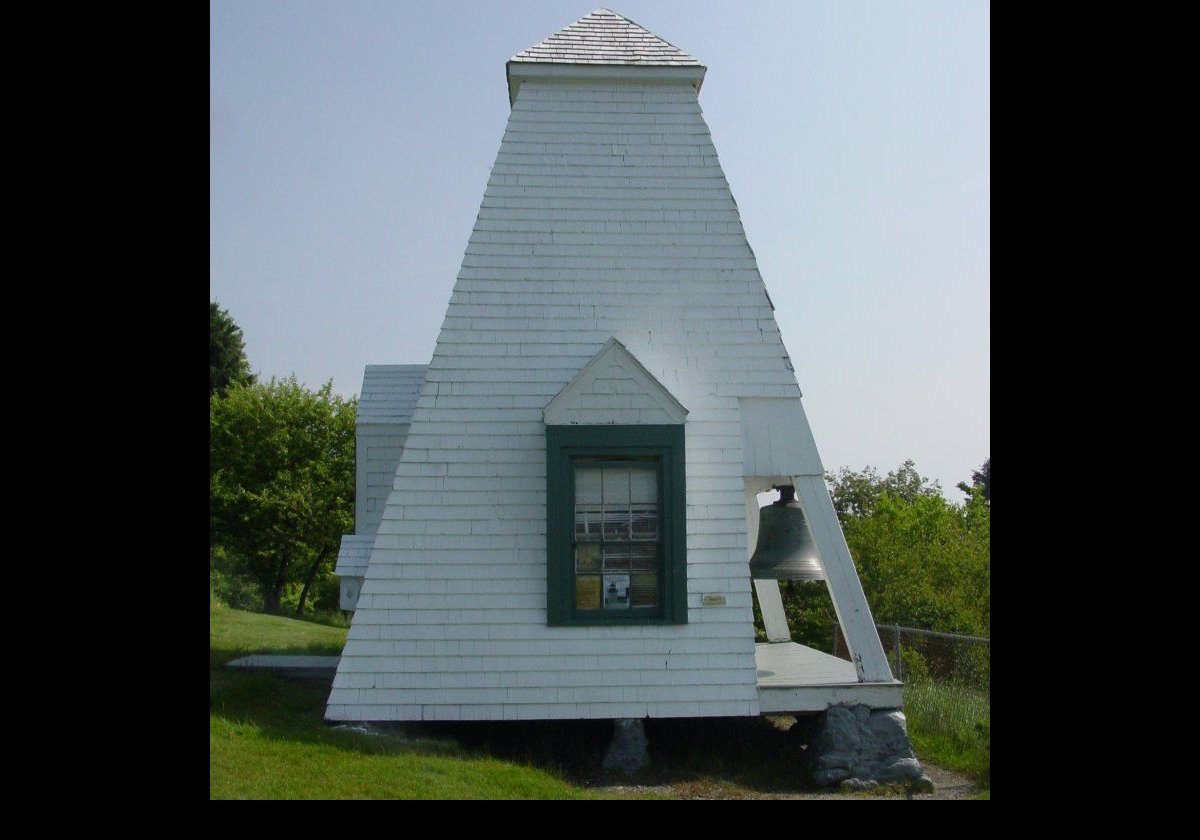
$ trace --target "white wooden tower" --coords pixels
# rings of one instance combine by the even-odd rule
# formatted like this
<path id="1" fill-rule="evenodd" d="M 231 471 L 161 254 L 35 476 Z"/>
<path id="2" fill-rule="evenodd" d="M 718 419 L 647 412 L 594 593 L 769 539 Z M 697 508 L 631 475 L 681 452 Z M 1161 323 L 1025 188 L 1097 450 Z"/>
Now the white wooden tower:
<path id="1" fill-rule="evenodd" d="M 796 378 L 697 98 L 706 69 L 693 57 L 617 14 L 601 8 L 509 60 L 507 71 L 512 109 L 374 537 L 348 637 L 327 705 L 328 720 L 473 720 L 757 715 L 766 712 L 819 710 L 842 701 L 894 709 L 902 704 L 827 492 Z M 755 581 L 773 644 L 755 645 L 749 564 L 757 533 L 756 492 L 793 483 L 813 534 L 853 664 L 789 642 L 775 581 Z"/>

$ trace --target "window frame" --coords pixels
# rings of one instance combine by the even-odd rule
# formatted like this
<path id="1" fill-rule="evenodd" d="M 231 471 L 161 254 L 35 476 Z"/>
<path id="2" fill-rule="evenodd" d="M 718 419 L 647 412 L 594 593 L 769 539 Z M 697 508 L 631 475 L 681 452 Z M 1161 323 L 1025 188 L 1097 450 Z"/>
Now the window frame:
<path id="1" fill-rule="evenodd" d="M 590 626 L 668 624 L 684 624 L 688 622 L 686 554 L 685 444 L 684 425 L 552 425 L 546 427 L 547 487 L 547 623 L 551 626 Z M 660 579 L 661 606 L 657 614 L 633 614 L 626 610 L 577 612 L 576 606 L 574 543 L 575 498 L 573 472 L 574 461 L 595 459 L 652 460 L 658 463 L 661 540 Z"/>

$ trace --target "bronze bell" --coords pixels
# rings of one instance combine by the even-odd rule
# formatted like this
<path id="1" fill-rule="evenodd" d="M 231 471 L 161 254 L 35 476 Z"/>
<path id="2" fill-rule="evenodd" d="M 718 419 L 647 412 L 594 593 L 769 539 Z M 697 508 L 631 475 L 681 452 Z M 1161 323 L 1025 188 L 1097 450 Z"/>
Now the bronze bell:
<path id="1" fill-rule="evenodd" d="M 786 580 L 825 580 L 825 573 L 800 505 L 794 498 L 795 487 L 788 485 L 779 487 L 782 497 L 771 505 L 761 509 L 757 545 L 749 564 L 752 578 Z"/>

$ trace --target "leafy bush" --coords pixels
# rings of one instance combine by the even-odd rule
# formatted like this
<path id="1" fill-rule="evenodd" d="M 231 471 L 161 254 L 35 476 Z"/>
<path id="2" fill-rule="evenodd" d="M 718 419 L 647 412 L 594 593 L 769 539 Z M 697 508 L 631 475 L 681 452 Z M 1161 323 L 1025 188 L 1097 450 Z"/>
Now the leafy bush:
<path id="1" fill-rule="evenodd" d="M 846 518 L 842 527 L 876 622 L 970 635 L 990 636 L 990 509 L 978 491 L 965 505 L 954 505 L 938 495 L 920 495 L 908 500 L 883 491 L 869 516 Z"/>
<path id="2" fill-rule="evenodd" d="M 901 646 L 901 671 L 903 681 L 908 685 L 912 685 L 927 682 L 931 679 L 929 667 L 921 653 L 913 648 Z"/>
<path id="3" fill-rule="evenodd" d="M 922 478 L 910 460 L 882 479 L 873 468 L 827 475 L 831 495 L 875 622 L 969 635 L 990 636 L 990 508 L 979 486 L 964 504 L 954 504 L 943 498 L 936 483 Z M 825 583 L 790 581 L 780 585 L 784 608 L 794 641 L 827 652 L 832 652 L 832 631 L 837 618 Z M 946 673 L 966 668 L 973 673 L 986 674 L 987 651 L 971 650 L 962 655 L 983 659 L 968 663 L 924 661 L 928 668 L 917 675 Z M 755 611 L 756 626 L 762 628 L 761 614 Z M 756 638 L 766 641 L 761 629 Z"/>
<path id="4" fill-rule="evenodd" d="M 232 568 L 233 564 L 224 550 L 219 547 L 210 552 L 210 599 L 222 605 L 236 609 L 257 610 L 261 608 L 263 601 L 261 588 L 257 582 L 250 578 L 236 574 Z"/>
<path id="5" fill-rule="evenodd" d="M 226 567 L 220 570 L 255 582 L 261 594 L 261 608 L 272 613 L 294 603 L 298 614 L 314 596 L 319 609 L 337 607 L 332 573 L 341 536 L 353 529 L 355 481 L 355 402 L 333 395 L 331 382 L 311 393 L 292 378 L 251 385 L 234 384 L 224 393 L 210 396 L 210 547 L 222 549 Z"/>

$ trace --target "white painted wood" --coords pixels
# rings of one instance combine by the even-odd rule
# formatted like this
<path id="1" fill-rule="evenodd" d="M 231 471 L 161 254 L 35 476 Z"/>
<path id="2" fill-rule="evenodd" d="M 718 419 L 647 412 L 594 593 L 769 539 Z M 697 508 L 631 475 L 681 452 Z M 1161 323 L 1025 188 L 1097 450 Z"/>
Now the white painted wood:
<path id="1" fill-rule="evenodd" d="M 754 579 L 753 584 L 763 618 L 768 642 L 773 643 L 783 643 L 791 641 L 790 628 L 787 621 L 777 580 L 769 579 Z"/>
<path id="2" fill-rule="evenodd" d="M 746 476 L 789 475 L 824 475 L 824 470 L 800 398 L 772 398 L 744 397 L 738 399 L 743 438 L 744 471 Z"/>
<path id="3" fill-rule="evenodd" d="M 363 576 L 353 576 L 342 574 L 339 578 L 339 608 L 343 610 L 352 611 L 357 608 L 363 580 Z"/>
<path id="4" fill-rule="evenodd" d="M 610 338 L 591 361 L 544 408 L 545 425 L 566 425 L 570 424 L 601 425 L 630 423 L 645 424 L 684 424 L 688 411 L 616 338 Z"/>
<path id="5" fill-rule="evenodd" d="M 372 535 L 376 532 L 415 408 L 428 371 L 428 365 L 366 365 L 356 416 L 356 479 L 355 534 Z"/>
<path id="6" fill-rule="evenodd" d="M 373 535 L 377 530 L 388 495 L 391 491 L 396 469 L 410 426 L 406 423 L 391 423 L 374 422 L 356 424 L 356 474 L 355 533 L 362 535 Z"/>
<path id="7" fill-rule="evenodd" d="M 740 398 L 798 399 L 799 388 L 692 84 L 651 70 L 633 77 L 567 81 L 529 76 L 520 84 L 382 512 L 358 603 L 326 709 L 329 720 L 498 720 L 759 714 L 760 706 L 754 643 Z M 683 626 L 555 627 L 546 626 L 545 408 L 614 337 L 680 406 L 687 406 L 686 488 L 689 622 Z M 663 408 L 631 397 L 613 422 L 646 422 Z M 612 404 L 592 400 L 587 410 L 610 411 Z"/>
<path id="8" fill-rule="evenodd" d="M 374 535 L 343 535 L 340 545 L 335 567 L 334 574 L 340 576 L 361 577 L 365 574 L 371 549 L 375 539 Z"/>
<path id="9" fill-rule="evenodd" d="M 852 656 L 861 682 L 892 682 L 893 676 L 875 628 L 875 624 L 824 480 L 822 476 L 795 476 L 796 499 L 800 503 L 826 573 L 826 582 L 840 624 Z"/>
<path id="10" fill-rule="evenodd" d="M 425 379 L 428 365 L 366 365 L 356 416 L 356 424 L 407 424 L 410 420 Z"/>
<path id="11" fill-rule="evenodd" d="M 795 643 L 785 644 L 756 644 L 760 706 L 762 714 L 820 711 L 837 704 L 862 704 L 874 708 L 903 708 L 903 684 L 894 680 L 882 683 L 862 683 L 858 681 L 857 669 L 853 663 Z"/>
<path id="12" fill-rule="evenodd" d="M 819 712 L 836 705 L 864 705 L 876 709 L 903 709 L 903 687 L 899 682 L 887 683 L 856 683 L 841 685 L 790 687 L 765 687 L 759 689 L 759 706 L 761 714 L 785 714 L 801 712 Z"/>
<path id="13" fill-rule="evenodd" d="M 334 574 L 339 577 L 339 608 L 345 610 L 355 610 L 357 605 L 370 554 L 375 538 L 373 534 L 366 535 L 343 535 L 339 548 Z"/>
<path id="14" fill-rule="evenodd" d="M 690 66 L 658 67 L 653 69 L 653 74 L 648 81 L 646 69 L 631 67 L 601 67 L 566 64 L 541 64 L 510 62 L 507 70 L 511 104 L 515 105 L 523 82 L 535 79 L 553 79 L 561 81 L 585 81 L 622 79 L 635 80 L 642 84 L 657 82 L 668 83 L 681 81 L 690 83 L 697 93 L 702 85 L 706 69 L 702 66 Z"/>
<path id="15" fill-rule="evenodd" d="M 858 683 L 856 668 L 851 662 L 794 642 L 780 644 L 757 644 L 755 650 L 758 687 L 787 687 L 853 683 Z"/>

